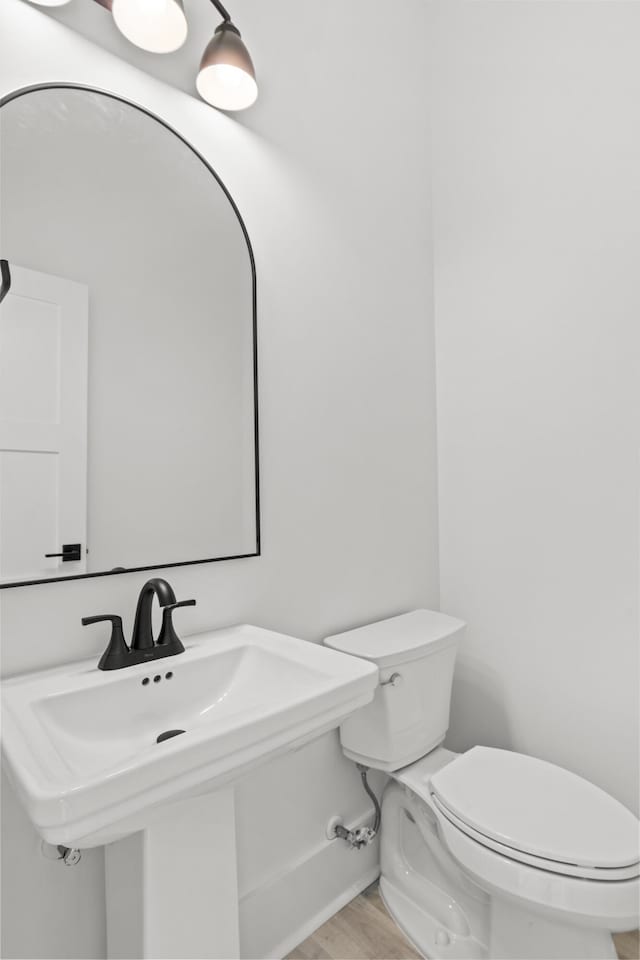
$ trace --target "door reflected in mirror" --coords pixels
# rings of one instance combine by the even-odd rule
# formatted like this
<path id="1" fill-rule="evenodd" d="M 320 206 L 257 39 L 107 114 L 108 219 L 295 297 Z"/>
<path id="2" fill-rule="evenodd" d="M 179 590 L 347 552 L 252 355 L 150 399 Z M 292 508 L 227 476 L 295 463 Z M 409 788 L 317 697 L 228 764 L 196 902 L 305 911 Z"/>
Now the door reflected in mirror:
<path id="1" fill-rule="evenodd" d="M 0 254 L 9 264 L 10 287 L 0 306 L 0 586 L 259 554 L 255 306 L 255 269 L 249 239 L 235 204 L 216 174 L 190 145 L 162 122 L 136 106 L 99 91 L 57 85 L 20 91 L 4 100 L 0 110 Z"/>

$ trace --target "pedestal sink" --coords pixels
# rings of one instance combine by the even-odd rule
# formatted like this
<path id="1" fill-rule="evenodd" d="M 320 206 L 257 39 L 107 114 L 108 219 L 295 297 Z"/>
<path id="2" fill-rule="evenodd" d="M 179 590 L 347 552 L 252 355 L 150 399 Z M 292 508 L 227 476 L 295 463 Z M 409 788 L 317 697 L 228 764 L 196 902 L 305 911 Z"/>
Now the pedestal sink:
<path id="1" fill-rule="evenodd" d="M 108 957 L 214 958 L 239 956 L 233 781 L 261 762 L 338 726 L 345 717 L 372 699 L 378 680 L 376 666 L 321 646 L 252 626 L 243 625 L 186 638 L 184 655 L 109 672 L 99 671 L 93 659 L 2 681 L 2 761 L 27 812 L 41 836 L 51 843 L 80 848 L 106 844 Z"/>

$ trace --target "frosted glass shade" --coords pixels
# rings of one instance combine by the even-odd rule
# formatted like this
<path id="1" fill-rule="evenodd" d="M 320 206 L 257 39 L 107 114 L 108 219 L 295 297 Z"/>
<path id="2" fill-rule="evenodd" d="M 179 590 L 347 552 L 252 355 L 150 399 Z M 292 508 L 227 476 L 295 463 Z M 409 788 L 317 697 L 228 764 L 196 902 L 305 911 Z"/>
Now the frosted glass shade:
<path id="1" fill-rule="evenodd" d="M 201 97 L 213 106 L 223 110 L 235 111 L 245 109 L 254 103 L 258 94 L 255 72 L 251 58 L 238 30 L 226 20 L 218 28 L 204 52 L 196 82 L 197 89 Z"/>
<path id="2" fill-rule="evenodd" d="M 112 11 L 115 23 L 122 34 L 131 42 L 142 49 L 155 53 L 168 53 L 177 50 L 185 41 L 188 29 L 182 0 L 113 0 Z"/>

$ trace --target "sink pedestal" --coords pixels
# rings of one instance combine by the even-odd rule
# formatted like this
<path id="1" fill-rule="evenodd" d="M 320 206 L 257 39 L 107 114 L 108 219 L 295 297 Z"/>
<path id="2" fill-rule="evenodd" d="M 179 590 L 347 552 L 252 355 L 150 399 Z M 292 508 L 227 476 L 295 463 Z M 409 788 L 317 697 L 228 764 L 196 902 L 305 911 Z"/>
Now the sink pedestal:
<path id="1" fill-rule="evenodd" d="M 106 846 L 107 958 L 153 958 L 157 960 L 239 958 L 238 902 L 234 802 L 234 790 L 230 787 L 160 807 L 145 829 Z"/>

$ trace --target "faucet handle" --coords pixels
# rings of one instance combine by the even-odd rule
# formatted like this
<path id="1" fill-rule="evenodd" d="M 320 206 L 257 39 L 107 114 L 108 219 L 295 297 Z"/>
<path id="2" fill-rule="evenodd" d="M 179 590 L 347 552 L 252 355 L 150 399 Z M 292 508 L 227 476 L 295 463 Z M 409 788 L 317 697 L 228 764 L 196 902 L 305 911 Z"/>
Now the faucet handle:
<path id="1" fill-rule="evenodd" d="M 121 628 L 122 626 L 122 618 L 117 615 L 95 615 L 97 616 L 83 617 L 81 619 L 82 626 L 90 625 L 98 622 L 107 621 L 111 621 L 112 625 L 117 628 L 118 623 Z"/>
<path id="2" fill-rule="evenodd" d="M 122 622 L 122 618 L 117 615 L 98 615 L 89 617 L 83 617 L 81 621 L 83 626 L 89 625 L 104 621 L 111 621 L 112 629 L 110 641 L 99 662 L 98 668 L 102 670 L 118 669 L 126 665 L 130 652 L 124 638 Z"/>
<path id="3" fill-rule="evenodd" d="M 163 609 L 165 611 L 171 611 L 174 609 L 179 607 L 194 606 L 196 605 L 196 599 L 191 599 L 189 600 L 179 601 L 171 604 L 167 604 Z"/>
<path id="4" fill-rule="evenodd" d="M 159 636 L 156 642 L 156 646 L 167 647 L 171 647 L 173 653 L 180 653 L 184 652 L 184 646 L 176 633 L 173 625 L 172 616 L 173 612 L 176 608 L 196 605 L 196 599 L 189 599 L 191 600 L 180 601 L 166 605 L 163 609 L 162 624 Z"/>

